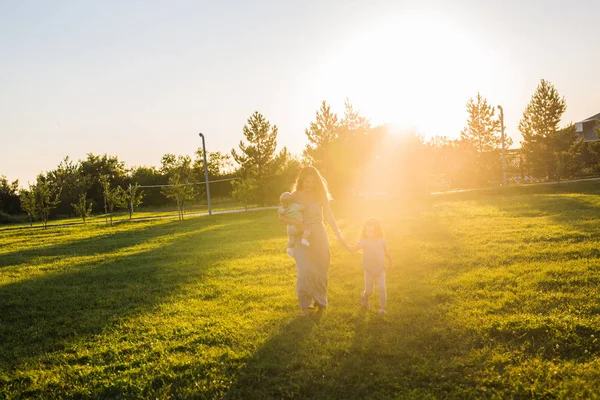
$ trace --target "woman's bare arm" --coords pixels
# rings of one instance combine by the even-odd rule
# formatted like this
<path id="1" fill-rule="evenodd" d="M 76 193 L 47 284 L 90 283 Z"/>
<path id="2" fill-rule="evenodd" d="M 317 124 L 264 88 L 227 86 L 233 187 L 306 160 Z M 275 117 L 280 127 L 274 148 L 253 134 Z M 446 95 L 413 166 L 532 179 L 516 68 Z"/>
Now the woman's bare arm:
<path id="1" fill-rule="evenodd" d="M 334 231 L 339 241 L 343 243 L 344 244 L 346 244 L 345 240 L 337 224 L 337 222 L 333 214 L 328 200 L 326 198 L 323 202 L 323 208 L 326 220 L 330 226 Z"/>

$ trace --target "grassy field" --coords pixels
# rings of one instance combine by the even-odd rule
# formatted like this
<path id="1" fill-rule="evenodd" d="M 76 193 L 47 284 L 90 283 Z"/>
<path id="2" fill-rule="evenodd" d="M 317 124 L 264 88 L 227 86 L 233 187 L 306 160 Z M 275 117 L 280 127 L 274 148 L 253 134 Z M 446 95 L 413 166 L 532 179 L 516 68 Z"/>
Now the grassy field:
<path id="1" fill-rule="evenodd" d="M 111 228 L 99 226 L 0 232 L 0 398 L 208 398 L 255 399 L 276 398 L 355 399 L 419 398 L 600 398 L 600 223 L 600 183 L 589 183 L 434 196 L 416 205 L 385 202 L 339 207 L 335 211 L 348 238 L 355 238 L 367 214 L 381 218 L 396 265 L 388 274 L 389 310 L 385 316 L 359 309 L 362 278 L 359 255 L 349 254 L 333 243 L 328 311 L 300 319 L 295 297 L 295 268 L 285 253 L 285 227 L 278 224 L 273 211 L 189 219 L 182 222 L 166 220 L 119 224 Z"/>
<path id="2" fill-rule="evenodd" d="M 152 218 L 178 218 L 178 213 L 176 205 L 161 207 L 137 207 L 131 218 L 127 210 L 118 209 L 113 214 L 113 223 Z M 211 208 L 213 212 L 244 209 L 244 205 L 230 198 L 213 198 Z M 21 215 L 17 217 L 21 222 L 17 222 L 8 224 L 0 224 L 0 231 L 9 229 L 38 228 L 43 228 L 43 223 L 37 219 L 31 226 L 26 215 Z M 52 228 L 64 225 L 83 225 L 82 218 L 74 216 L 71 217 L 61 216 L 48 220 L 47 228 Z M 209 212 L 206 204 L 193 204 L 185 208 L 184 217 L 197 214 Z M 96 214 L 87 218 L 86 224 L 105 224 L 109 216 L 106 214 Z M 248 207 L 258 207 L 258 205 L 251 205 Z"/>

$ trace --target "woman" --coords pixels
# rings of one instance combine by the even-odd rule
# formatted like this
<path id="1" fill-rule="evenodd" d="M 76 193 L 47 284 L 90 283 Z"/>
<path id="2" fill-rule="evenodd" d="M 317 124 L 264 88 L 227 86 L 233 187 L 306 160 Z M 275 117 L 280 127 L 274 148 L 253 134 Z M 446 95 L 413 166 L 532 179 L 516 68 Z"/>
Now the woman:
<path id="1" fill-rule="evenodd" d="M 330 261 L 330 255 L 329 240 L 323 222 L 323 214 L 341 243 L 345 245 L 345 241 L 333 215 L 329 203 L 330 197 L 326 182 L 315 167 L 306 167 L 300 170 L 292 195 L 294 201 L 304 206 L 303 222 L 299 222 L 280 215 L 280 220 L 286 224 L 307 225 L 311 230 L 309 247 L 302 245 L 300 238 L 295 242 L 293 255 L 296 262 L 297 278 L 297 294 L 303 317 L 308 315 L 308 310 L 313 300 L 322 311 L 327 307 L 327 278 Z"/>

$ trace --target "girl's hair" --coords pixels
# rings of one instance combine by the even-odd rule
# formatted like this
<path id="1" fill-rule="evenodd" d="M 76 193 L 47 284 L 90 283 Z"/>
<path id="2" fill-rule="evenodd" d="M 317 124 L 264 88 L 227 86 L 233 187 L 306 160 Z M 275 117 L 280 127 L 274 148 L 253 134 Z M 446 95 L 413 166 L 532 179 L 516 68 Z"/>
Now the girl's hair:
<path id="1" fill-rule="evenodd" d="M 367 226 L 373 226 L 375 231 L 375 238 L 380 239 L 384 238 L 384 234 L 379 221 L 374 218 L 368 218 L 365 223 L 361 234 L 361 239 L 365 239 L 367 238 L 366 231 Z"/>
<path id="2" fill-rule="evenodd" d="M 316 168 L 312 166 L 308 166 L 301 169 L 297 177 L 293 190 L 296 191 L 300 191 L 304 190 L 304 182 L 310 175 L 314 178 L 316 187 L 315 190 L 319 197 L 320 198 L 326 198 L 330 201 L 332 198 L 329 192 L 326 180 L 324 179 Z"/>

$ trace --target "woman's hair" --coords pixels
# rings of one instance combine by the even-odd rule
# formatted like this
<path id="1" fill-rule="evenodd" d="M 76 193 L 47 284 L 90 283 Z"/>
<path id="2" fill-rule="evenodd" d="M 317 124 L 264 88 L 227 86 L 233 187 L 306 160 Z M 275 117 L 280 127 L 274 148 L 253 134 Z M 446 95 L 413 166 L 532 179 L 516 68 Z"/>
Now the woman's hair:
<path id="1" fill-rule="evenodd" d="M 320 198 L 326 198 L 331 201 L 331 196 L 329 192 L 326 180 L 324 179 L 316 168 L 311 166 L 308 166 L 301 169 L 297 177 L 293 190 L 296 191 L 300 191 L 304 190 L 304 181 L 310 176 L 314 177 L 315 183 L 315 190 L 319 197 Z"/>
<path id="2" fill-rule="evenodd" d="M 384 238 L 384 233 L 382 229 L 379 221 L 374 218 L 368 218 L 365 223 L 362 231 L 360 239 L 365 239 L 367 238 L 366 233 L 367 226 L 373 226 L 375 231 L 375 238 L 380 239 Z"/>

